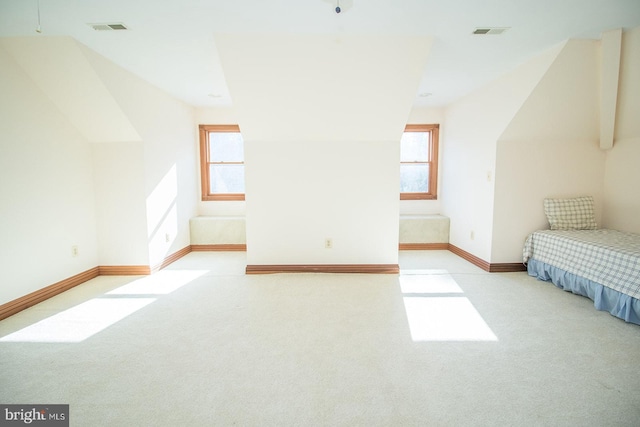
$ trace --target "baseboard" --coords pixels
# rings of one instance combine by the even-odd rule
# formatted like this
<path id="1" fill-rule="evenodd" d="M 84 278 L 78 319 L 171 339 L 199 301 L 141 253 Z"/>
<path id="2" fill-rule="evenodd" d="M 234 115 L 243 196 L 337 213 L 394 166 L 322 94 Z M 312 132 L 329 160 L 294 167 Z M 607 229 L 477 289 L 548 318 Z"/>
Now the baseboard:
<path id="1" fill-rule="evenodd" d="M 160 269 L 165 267 L 191 252 L 191 246 L 188 246 L 166 257 L 162 263 L 153 268 L 143 265 L 115 266 L 98 266 L 46 287 L 4 304 L 0 306 L 0 320 L 4 319 L 25 309 L 37 304 L 87 281 L 102 275 L 148 275 Z"/>
<path id="2" fill-rule="evenodd" d="M 163 262 L 151 268 L 151 272 L 156 272 L 164 268 L 169 265 L 188 254 L 192 251 L 191 244 L 185 247 L 166 257 Z"/>
<path id="3" fill-rule="evenodd" d="M 376 274 L 399 274 L 399 264 L 317 264 L 315 265 L 247 265 L 246 270 L 246 274 L 259 274 L 282 273 L 359 273 Z"/>
<path id="4" fill-rule="evenodd" d="M 100 266 L 100 275 L 148 275 L 161 269 L 162 269 L 186 255 L 192 251 L 191 245 L 189 245 L 172 254 L 168 255 L 162 262 L 154 266 L 140 265 L 110 266 Z"/>
<path id="5" fill-rule="evenodd" d="M 490 271 L 490 264 L 483 260 L 470 253 L 463 250 L 454 245 L 449 244 L 449 250 L 455 254 L 482 269 L 488 272 Z"/>
<path id="6" fill-rule="evenodd" d="M 144 265 L 120 266 L 98 266 L 4 304 L 0 305 L 0 321 L 23 310 L 46 300 L 65 291 L 101 275 L 148 275 L 165 267 L 193 251 L 246 251 L 246 244 L 221 244 L 219 245 L 190 245 L 170 255 L 160 264 L 152 268 Z M 309 272 L 334 273 L 399 274 L 399 264 L 322 264 L 318 265 L 247 265 L 246 274 L 292 273 Z M 491 264 L 451 244 L 432 243 L 434 244 L 400 244 L 400 250 L 435 250 L 446 249 L 488 272 L 515 272 L 526 271 L 526 267 L 520 263 L 497 263 Z"/>
<path id="7" fill-rule="evenodd" d="M 191 251 L 246 251 L 246 244 L 207 244 L 205 245 L 191 245 Z"/>
<path id="8" fill-rule="evenodd" d="M 522 263 L 491 263 L 489 272 L 518 272 L 527 271 L 527 267 Z"/>
<path id="9" fill-rule="evenodd" d="M 149 266 L 141 265 L 126 265 L 122 266 L 99 266 L 100 275 L 148 275 L 151 273 L 151 269 Z"/>
<path id="10" fill-rule="evenodd" d="M 459 248 L 449 243 L 449 250 L 455 254 L 484 270 L 488 272 L 517 272 L 526 271 L 526 267 L 521 263 L 490 263 L 479 258 L 474 255 Z"/>
<path id="11" fill-rule="evenodd" d="M 28 294 L 24 296 L 6 303 L 0 306 L 0 320 L 4 319 L 23 310 L 39 303 L 85 282 L 99 276 L 99 266 L 93 268 Z"/>
<path id="12" fill-rule="evenodd" d="M 399 243 L 399 250 L 449 250 L 449 243 Z"/>

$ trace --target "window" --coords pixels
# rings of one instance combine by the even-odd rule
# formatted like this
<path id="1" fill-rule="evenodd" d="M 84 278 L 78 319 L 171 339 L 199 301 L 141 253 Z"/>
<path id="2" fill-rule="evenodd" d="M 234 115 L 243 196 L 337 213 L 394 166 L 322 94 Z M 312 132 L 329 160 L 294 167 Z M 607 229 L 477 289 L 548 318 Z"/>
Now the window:
<path id="1" fill-rule="evenodd" d="M 243 139 L 238 125 L 200 125 L 200 152 L 201 174 L 202 200 L 245 200 L 244 165 L 244 158 Z"/>
<path id="2" fill-rule="evenodd" d="M 406 125 L 401 141 L 401 161 L 400 170 L 401 174 L 400 185 L 400 200 L 437 199 L 437 173 L 439 124 L 430 125 Z"/>

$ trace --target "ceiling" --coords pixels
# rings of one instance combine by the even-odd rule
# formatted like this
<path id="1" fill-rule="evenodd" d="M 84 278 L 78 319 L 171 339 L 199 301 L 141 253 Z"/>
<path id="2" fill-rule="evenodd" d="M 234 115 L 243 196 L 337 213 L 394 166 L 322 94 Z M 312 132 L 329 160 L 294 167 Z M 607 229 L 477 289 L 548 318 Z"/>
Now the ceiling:
<path id="1" fill-rule="evenodd" d="M 422 35 L 433 37 L 433 44 L 413 106 L 444 106 L 498 77 L 528 59 L 565 40 L 572 38 L 600 38 L 602 32 L 616 28 L 628 29 L 640 26 L 640 0 L 311 0 L 38 0 L 0 0 L 0 37 L 29 36 L 70 36 L 119 65 L 161 89 L 194 106 L 212 107 L 233 105 L 216 48 L 215 33 L 240 33 L 331 34 Z M 129 30 L 111 31 L 96 31 L 89 24 L 122 22 Z M 473 35 L 473 30 L 482 27 L 509 28 L 500 35 Z M 339 1 L 342 13 L 334 12 Z"/>

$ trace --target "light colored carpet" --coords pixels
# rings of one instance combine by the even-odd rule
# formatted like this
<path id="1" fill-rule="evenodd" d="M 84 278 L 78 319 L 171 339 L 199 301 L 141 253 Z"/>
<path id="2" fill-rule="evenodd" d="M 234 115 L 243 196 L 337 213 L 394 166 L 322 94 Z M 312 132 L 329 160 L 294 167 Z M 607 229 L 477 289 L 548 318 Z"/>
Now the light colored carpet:
<path id="1" fill-rule="evenodd" d="M 640 425 L 640 328 L 593 309 L 592 301 L 565 292 L 520 273 L 488 274 L 447 251 L 402 251 L 400 257 L 401 275 L 291 274 L 244 276 L 245 253 L 191 253 L 161 272 L 147 278 L 103 276 L 0 322 L 0 403 L 70 403 L 71 426 L 425 426 L 623 426 Z"/>

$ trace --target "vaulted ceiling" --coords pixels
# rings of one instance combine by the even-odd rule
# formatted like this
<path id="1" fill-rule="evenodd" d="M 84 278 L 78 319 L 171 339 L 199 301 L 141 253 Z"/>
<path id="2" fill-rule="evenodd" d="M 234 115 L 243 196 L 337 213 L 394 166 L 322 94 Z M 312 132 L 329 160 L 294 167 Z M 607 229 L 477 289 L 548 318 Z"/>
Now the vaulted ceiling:
<path id="1" fill-rule="evenodd" d="M 431 37 L 433 41 L 414 101 L 413 106 L 439 106 L 446 105 L 494 79 L 528 59 L 565 40 L 572 38 L 600 38 L 602 32 L 616 28 L 628 29 L 640 26 L 640 0 L 634 0 L 374 0 L 100 0 L 0 0 L 0 37 L 31 36 L 70 36 L 124 68 L 174 96 L 194 106 L 224 106 L 233 104 L 216 46 L 216 34 L 319 34 L 339 37 L 354 34 L 377 35 L 414 35 Z M 91 24 L 123 23 L 127 30 L 95 30 Z M 494 28 L 507 29 L 501 34 L 474 35 L 476 28 Z M 334 12 L 339 1 L 341 13 Z"/>

